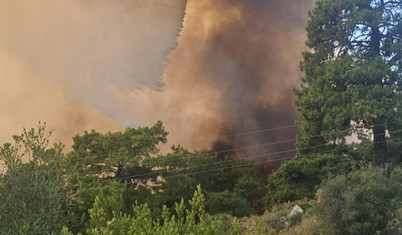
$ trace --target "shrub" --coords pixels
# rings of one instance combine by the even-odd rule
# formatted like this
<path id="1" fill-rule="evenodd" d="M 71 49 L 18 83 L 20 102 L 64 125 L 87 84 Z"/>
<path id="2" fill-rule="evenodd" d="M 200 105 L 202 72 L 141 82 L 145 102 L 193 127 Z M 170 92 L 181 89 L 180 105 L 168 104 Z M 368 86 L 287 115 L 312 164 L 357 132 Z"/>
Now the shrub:
<path id="1" fill-rule="evenodd" d="M 384 230 L 386 225 L 392 214 L 398 207 L 398 198 L 400 191 L 399 183 L 395 180 L 384 177 L 382 168 L 365 168 L 353 172 L 346 176 L 342 175 L 330 180 L 323 186 L 322 190 L 323 202 L 319 204 L 318 213 L 318 217 L 322 224 L 325 233 L 336 234 L 374 234 L 378 231 Z"/>
<path id="2" fill-rule="evenodd" d="M 267 192 L 264 200 L 266 209 L 272 209 L 275 205 L 290 201 L 301 200 L 305 198 L 313 199 L 315 196 L 316 187 L 320 185 L 323 180 L 334 174 L 341 174 L 345 172 L 349 172 L 351 167 L 351 163 L 350 159 L 342 157 L 336 154 L 330 153 L 332 154 L 313 154 L 306 157 L 296 157 L 284 163 L 272 174 L 268 177 Z"/>
<path id="3" fill-rule="evenodd" d="M 239 217 L 250 216 L 254 212 L 254 208 L 244 199 L 235 193 L 230 192 L 226 190 L 222 192 L 214 192 L 207 194 L 206 203 L 205 201 L 207 211 L 211 214 L 226 213 L 230 213 L 234 216 Z"/>

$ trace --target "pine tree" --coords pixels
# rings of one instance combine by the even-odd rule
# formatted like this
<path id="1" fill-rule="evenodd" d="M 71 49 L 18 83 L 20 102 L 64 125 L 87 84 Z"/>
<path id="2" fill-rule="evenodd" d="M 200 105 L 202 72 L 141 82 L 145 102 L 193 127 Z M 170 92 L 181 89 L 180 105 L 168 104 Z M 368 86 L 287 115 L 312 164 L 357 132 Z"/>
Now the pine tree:
<path id="1" fill-rule="evenodd" d="M 373 141 L 374 162 L 379 165 L 384 166 L 389 160 L 387 135 L 395 136 L 401 128 L 400 121 L 402 65 L 402 0 L 318 0 L 315 7 L 309 14 L 310 19 L 306 28 L 308 38 L 306 44 L 311 50 L 303 53 L 301 68 L 305 75 L 303 79 L 303 85 L 295 91 L 297 98 L 296 105 L 301 115 L 299 123 L 301 134 L 298 138 L 297 145 L 299 155 L 332 151 L 345 151 L 346 137 L 353 133 L 358 133 L 361 137 L 366 130 L 372 131 Z"/>

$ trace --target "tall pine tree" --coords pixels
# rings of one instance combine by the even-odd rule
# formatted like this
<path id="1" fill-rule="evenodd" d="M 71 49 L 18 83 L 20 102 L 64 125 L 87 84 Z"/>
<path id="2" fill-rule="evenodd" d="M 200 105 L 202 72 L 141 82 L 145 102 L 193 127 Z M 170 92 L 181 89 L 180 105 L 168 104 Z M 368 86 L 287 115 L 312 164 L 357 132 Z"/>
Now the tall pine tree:
<path id="1" fill-rule="evenodd" d="M 306 44 L 311 50 L 303 53 L 301 68 L 305 74 L 302 86 L 295 91 L 297 98 L 296 105 L 301 115 L 299 122 L 301 133 L 297 140 L 298 154 L 303 155 L 328 151 L 345 151 L 346 137 L 353 133 L 362 133 L 372 131 L 374 159 L 376 164 L 383 166 L 389 161 L 389 153 L 387 136 L 397 136 L 402 128 L 400 119 L 401 103 L 402 53 L 402 0 L 318 0 L 315 7 L 310 13 L 310 19 L 306 28 L 308 38 Z"/>

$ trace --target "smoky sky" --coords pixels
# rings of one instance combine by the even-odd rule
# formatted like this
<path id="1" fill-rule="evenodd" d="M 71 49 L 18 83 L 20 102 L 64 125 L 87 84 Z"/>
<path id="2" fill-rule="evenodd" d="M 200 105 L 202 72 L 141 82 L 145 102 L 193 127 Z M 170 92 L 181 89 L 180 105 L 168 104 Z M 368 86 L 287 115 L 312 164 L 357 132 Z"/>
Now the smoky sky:
<path id="1" fill-rule="evenodd" d="M 84 130 L 93 128 L 100 131 L 117 130 L 129 124 L 139 126 L 139 122 L 131 108 L 126 104 L 119 102 L 113 92 L 117 89 L 140 89 L 145 86 L 157 90 L 163 85 L 161 79 L 167 60 L 167 56 L 176 45 L 185 12 L 186 0 L 120 0 L 116 1 L 104 0 L 0 0 L 0 78 L 1 84 L 0 103 L 2 112 L 0 116 L 1 140 L 5 140 L 13 134 L 19 133 L 23 127 L 34 127 L 38 121 L 47 122 L 59 140 L 70 142 L 73 135 Z"/>
<path id="2" fill-rule="evenodd" d="M 241 134 L 293 124 L 297 115 L 294 105 L 294 96 L 292 90 L 300 84 L 299 62 L 306 38 L 304 28 L 314 0 L 190 0 L 186 1 L 136 0 L 109 1 L 105 0 L 46 0 L 38 1 L 18 0 L 12 1 L 0 0 L 0 30 L 6 33 L 0 34 L 0 50 L 3 60 L 17 68 L 22 67 L 30 71 L 16 76 L 20 81 L 14 83 L 10 78 L 7 82 L 23 95 L 16 97 L 10 90 L 8 99 L 10 104 L 4 117 L 9 122 L 13 116 L 23 117 L 27 120 L 37 118 L 34 105 L 27 106 L 30 100 L 49 114 L 42 118 L 69 126 L 69 120 L 80 120 L 72 124 L 74 131 L 86 129 L 90 126 L 102 130 L 121 128 L 128 125 L 150 125 L 161 119 L 170 133 L 168 145 L 179 144 L 190 149 L 209 149 L 213 146 L 224 146 L 236 149 L 248 146 L 266 146 L 237 151 L 238 156 L 251 156 L 291 149 L 297 130 L 292 128 L 253 134 Z M 56 101 L 50 110 L 43 103 L 50 99 Z M 42 92 L 39 84 L 45 84 L 47 92 Z M 282 144 L 270 145 L 265 144 L 286 141 Z M 19 127 L 20 121 L 14 121 L 13 126 Z M 62 103 L 51 97 L 62 97 Z"/>
<path id="3" fill-rule="evenodd" d="M 208 149 L 212 146 L 231 146 L 236 149 L 248 146 L 265 145 L 265 147 L 248 148 L 243 151 L 237 151 L 239 155 L 250 156 L 288 150 L 294 148 L 294 142 L 289 140 L 295 139 L 297 128 L 291 128 L 254 134 L 237 135 L 241 133 L 257 131 L 294 124 L 297 115 L 294 104 L 293 88 L 298 87 L 300 83 L 299 61 L 301 60 L 301 53 L 305 48 L 304 42 L 306 38 L 304 28 L 306 24 L 309 9 L 314 5 L 312 0 L 252 0 L 248 1 L 232 0 L 189 0 L 183 29 L 176 49 L 170 56 L 170 61 L 165 70 L 163 80 L 165 84 L 160 93 L 149 89 L 131 94 L 132 99 L 150 108 L 143 109 L 140 105 L 136 109 L 141 119 L 153 122 L 155 118 L 162 117 L 171 134 L 174 143 L 181 143 L 185 146 L 197 149 Z M 279 141 L 287 141 L 281 144 L 271 145 L 265 144 Z M 216 148 L 212 150 L 220 151 L 227 150 L 222 148 Z M 277 158 L 289 156 L 277 154 Z"/>

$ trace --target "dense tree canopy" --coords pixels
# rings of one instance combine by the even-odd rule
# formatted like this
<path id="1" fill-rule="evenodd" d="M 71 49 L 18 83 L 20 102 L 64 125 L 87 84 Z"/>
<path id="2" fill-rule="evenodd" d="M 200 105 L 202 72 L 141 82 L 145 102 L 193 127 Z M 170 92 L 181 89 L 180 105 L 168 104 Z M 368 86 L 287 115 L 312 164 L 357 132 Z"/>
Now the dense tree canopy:
<path id="1" fill-rule="evenodd" d="M 313 197 L 317 186 L 329 177 L 339 174 L 347 174 L 369 161 L 387 167 L 385 173 L 389 175 L 389 163 L 391 159 L 395 163 L 401 160 L 401 143 L 402 115 L 401 111 L 402 97 L 401 89 L 402 75 L 402 1 L 382 0 L 318 0 L 315 7 L 309 14 L 310 18 L 306 28 L 308 38 L 306 44 L 311 49 L 303 53 L 301 68 L 304 73 L 301 88 L 294 90 L 297 97 L 295 104 L 301 116 L 298 121 L 300 132 L 296 143 L 297 153 L 295 158 L 285 163 L 273 174 L 268 177 L 268 191 L 266 202 L 268 207 L 284 201 Z M 353 144 L 350 139 L 355 139 Z"/>
<path id="2" fill-rule="evenodd" d="M 371 130 L 374 138 L 375 163 L 383 165 L 389 160 L 386 135 L 394 136 L 395 131 L 400 130 L 401 126 L 400 122 L 402 63 L 402 2 L 387 0 L 318 0 L 314 9 L 310 13 L 310 19 L 306 28 L 308 37 L 306 44 L 312 50 L 303 54 L 303 61 L 300 66 L 305 73 L 302 87 L 296 91 L 297 99 L 296 105 L 301 114 L 300 125 L 301 134 L 297 144 L 300 154 L 329 150 L 333 150 L 345 143 L 345 137 L 353 133 L 363 134 L 363 130 Z"/>
<path id="3" fill-rule="evenodd" d="M 64 156 L 62 152 L 62 144 L 56 144 L 50 148 L 49 144 L 51 132 L 46 131 L 46 126 L 40 123 L 38 128 L 24 129 L 22 134 L 13 136 L 14 143 L 7 143 L 0 147 L 0 160 L 3 161 L 7 171 L 0 176 L 0 221 L 1 233 L 8 234 L 49 234 L 55 231 L 60 231 L 62 227 L 67 221 L 67 211 L 69 204 L 68 196 L 61 172 L 61 162 Z"/>
<path id="4" fill-rule="evenodd" d="M 358 170 L 347 175 L 340 175 L 329 181 L 325 184 L 320 193 L 321 196 L 326 199 L 320 205 L 319 209 L 323 226 L 325 230 L 324 234 L 373 234 L 384 229 L 389 219 L 399 206 L 397 198 L 400 197 L 401 192 L 400 181 L 401 174 L 400 170 L 392 172 L 391 178 L 384 177 L 381 169 L 370 167 Z"/>
<path id="5" fill-rule="evenodd" d="M 191 198 L 198 185 L 203 185 L 207 197 L 205 203 L 210 214 L 221 213 L 228 213 L 240 216 L 249 215 L 257 212 L 262 213 L 262 200 L 266 188 L 264 186 L 267 174 L 262 168 L 253 163 L 228 156 L 222 158 L 218 161 L 216 155 L 198 152 L 191 152 L 179 146 L 173 146 L 171 152 L 166 154 L 159 154 L 157 148 L 159 143 L 165 143 L 167 134 L 161 122 L 149 127 L 127 128 L 122 132 L 111 132 L 104 134 L 94 131 L 74 136 L 73 150 L 67 154 L 64 167 L 74 202 L 69 212 L 72 219 L 70 230 L 76 232 L 84 232 L 91 226 L 90 222 L 91 210 L 97 197 L 97 205 L 103 204 L 103 219 L 109 220 L 121 213 L 133 216 L 132 205 L 136 203 L 142 204 L 146 202 L 153 218 L 159 218 L 163 204 L 172 210 L 176 204 L 182 199 L 186 202 Z M 224 196 L 227 203 L 218 202 Z M 238 201 L 242 204 L 241 208 L 235 205 Z"/>
<path id="6" fill-rule="evenodd" d="M 167 134 L 162 123 L 158 122 L 151 127 L 133 128 L 127 128 L 123 131 L 102 133 L 96 131 L 86 132 L 82 135 L 77 135 L 72 139 L 74 140 L 73 149 L 67 156 L 65 163 L 65 171 L 68 177 L 70 187 L 73 193 L 75 199 L 74 210 L 70 210 L 73 216 L 77 217 L 75 223 L 77 228 L 87 226 L 88 218 L 88 211 L 92 206 L 97 195 L 107 195 L 112 193 L 115 189 L 109 184 L 113 181 L 118 181 L 124 185 L 123 196 L 123 203 L 127 206 L 121 205 L 121 211 L 126 212 L 131 211 L 130 205 L 136 200 L 140 202 L 144 202 L 151 199 L 151 191 L 146 185 L 149 178 L 156 177 L 156 174 L 149 174 L 152 170 L 142 164 L 143 161 L 158 152 L 158 143 L 165 143 Z M 133 178 L 130 176 L 136 176 L 138 175 L 143 176 Z"/>
<path id="7" fill-rule="evenodd" d="M 317 213 L 322 227 L 316 231 L 310 230 L 305 234 L 318 234 L 323 231 L 330 234 L 363 234 L 385 232 L 390 219 L 399 220 L 394 211 L 401 209 L 400 223 L 402 224 L 401 170 L 394 164 L 393 172 L 383 170 L 392 159 L 394 163 L 402 161 L 402 87 L 402 0 L 317 0 L 307 25 L 307 46 L 311 49 L 303 54 L 301 68 L 305 74 L 302 86 L 296 90 L 296 106 L 300 113 L 300 133 L 297 139 L 295 158 L 285 162 L 271 174 L 262 166 L 244 159 L 195 151 L 191 152 L 179 146 L 173 146 L 171 152 L 160 154 L 157 145 L 166 143 L 168 134 L 161 121 L 150 127 L 127 128 L 123 131 L 103 133 L 94 130 L 75 135 L 71 152 L 64 154 L 62 143 L 49 146 L 51 133 L 41 124 L 35 129 L 24 129 L 23 134 L 13 136 L 14 142 L 0 146 L 0 159 L 6 169 L 0 176 L 0 233 L 15 234 L 82 234 L 241 234 L 272 234 L 300 222 L 303 216 L 292 217 L 288 211 L 297 203 L 315 223 L 310 211 Z M 264 222 L 240 223 L 233 216 L 247 216 L 246 220 L 259 220 Z M 319 206 L 314 198 L 319 191 L 323 197 Z M 358 141 L 350 142 L 351 135 L 357 136 Z M 365 167 L 373 163 L 382 167 Z"/>

